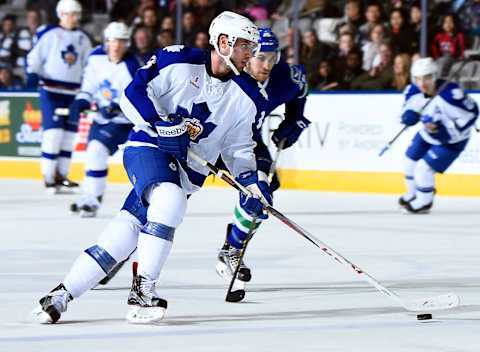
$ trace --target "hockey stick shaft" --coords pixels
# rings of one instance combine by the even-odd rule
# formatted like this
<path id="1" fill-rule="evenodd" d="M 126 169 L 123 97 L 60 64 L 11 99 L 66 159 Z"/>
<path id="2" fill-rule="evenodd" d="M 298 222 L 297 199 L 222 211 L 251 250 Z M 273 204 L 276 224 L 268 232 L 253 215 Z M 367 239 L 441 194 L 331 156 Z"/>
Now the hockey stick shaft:
<path id="1" fill-rule="evenodd" d="M 269 183 L 271 183 L 275 173 L 277 164 L 279 159 L 280 153 L 283 149 L 283 147 L 286 141 L 286 139 L 282 139 L 278 144 L 276 153 L 275 158 L 274 158 L 270 167 L 268 178 Z"/>
<path id="2" fill-rule="evenodd" d="M 471 58 L 465 59 L 459 67 L 441 84 L 434 96 L 431 97 L 422 107 L 418 113 L 421 114 L 434 99 L 437 96 L 442 92 L 445 88 L 461 71 L 466 64 L 472 60 L 478 59 L 476 56 L 472 56 Z M 393 143 L 407 130 L 409 126 L 405 125 L 382 149 L 379 154 L 380 158 L 385 152 L 389 150 Z"/>
<path id="3" fill-rule="evenodd" d="M 248 245 L 253 236 L 256 225 L 257 218 L 253 217 L 247 236 L 243 242 L 238 262 L 235 269 L 228 288 L 225 300 L 228 302 L 233 301 L 229 298 L 232 292 L 232 289 L 237 278 L 240 268 L 242 262 Z"/>
<path id="4" fill-rule="evenodd" d="M 414 311 L 421 310 L 429 304 L 429 309 L 444 309 L 451 308 L 458 305 L 458 297 L 455 296 L 451 299 L 456 302 L 435 306 L 435 299 L 421 300 L 419 304 L 408 304 L 401 299 L 396 293 L 388 289 L 366 272 L 329 246 L 304 229 L 267 203 L 264 207 L 266 211 L 275 217 L 308 241 L 318 248 L 325 254 L 340 264 L 344 265 L 365 281 L 387 296 L 394 300 L 407 310 Z M 191 151 L 187 152 L 191 158 L 202 165 L 206 167 L 213 173 L 238 190 L 249 195 L 252 193 L 240 184 L 224 171 L 219 169 L 212 164 L 197 155 Z"/>

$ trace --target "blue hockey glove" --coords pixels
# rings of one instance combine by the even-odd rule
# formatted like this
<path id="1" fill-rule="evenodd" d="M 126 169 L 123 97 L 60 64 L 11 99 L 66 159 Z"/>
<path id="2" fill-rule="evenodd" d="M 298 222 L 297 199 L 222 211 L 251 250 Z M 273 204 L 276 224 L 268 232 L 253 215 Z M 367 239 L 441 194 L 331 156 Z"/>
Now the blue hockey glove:
<path id="1" fill-rule="evenodd" d="M 186 161 L 190 139 L 187 130 L 187 126 L 182 116 L 177 114 L 170 114 L 167 121 L 159 121 L 154 124 L 158 135 L 157 139 L 158 149 L 173 156 L 180 161 Z"/>
<path id="2" fill-rule="evenodd" d="M 283 150 L 289 147 L 295 143 L 298 139 L 304 129 L 306 129 L 311 122 L 303 116 L 297 120 L 285 119 L 274 132 L 272 136 L 272 140 L 278 148 L 279 142 L 285 139 Z"/>
<path id="3" fill-rule="evenodd" d="M 246 195 L 242 192 L 240 192 L 240 206 L 249 215 L 258 217 L 260 219 L 267 219 L 268 215 L 263 210 L 263 205 L 261 199 L 270 205 L 272 205 L 272 197 L 269 185 L 264 181 L 259 181 L 256 171 L 248 171 L 243 173 L 238 177 L 236 179 L 240 184 L 248 189 L 252 194 L 252 196 Z"/>
<path id="4" fill-rule="evenodd" d="M 70 121 L 74 123 L 79 121 L 80 115 L 83 111 L 89 109 L 90 107 L 90 102 L 85 99 L 76 99 L 70 104 L 69 109 L 69 121 Z"/>
<path id="5" fill-rule="evenodd" d="M 111 119 L 117 116 L 122 112 L 119 105 L 117 103 L 113 102 L 111 102 L 110 105 L 102 107 L 99 110 L 103 118 L 110 120 Z"/>
<path id="6" fill-rule="evenodd" d="M 30 90 L 36 90 L 38 87 L 39 82 L 39 78 L 38 74 L 34 73 L 28 73 L 26 79 L 26 88 Z"/>
<path id="7" fill-rule="evenodd" d="M 438 140 L 442 143 L 446 143 L 450 140 L 450 136 L 447 130 L 443 124 L 439 121 L 434 121 L 433 117 L 428 115 L 425 115 L 421 117 L 422 124 L 423 123 L 425 128 L 429 134 L 430 135 L 434 138 Z"/>
<path id="8" fill-rule="evenodd" d="M 402 123 L 408 126 L 412 126 L 416 124 L 419 120 L 420 119 L 420 115 L 416 112 L 412 110 L 407 110 L 402 114 L 401 119 Z"/>

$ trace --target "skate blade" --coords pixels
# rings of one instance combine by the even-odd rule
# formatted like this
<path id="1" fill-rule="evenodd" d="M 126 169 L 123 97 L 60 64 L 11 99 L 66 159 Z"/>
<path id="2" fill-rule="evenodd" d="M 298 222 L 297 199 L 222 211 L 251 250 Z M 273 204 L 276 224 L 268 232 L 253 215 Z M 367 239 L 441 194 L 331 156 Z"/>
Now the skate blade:
<path id="1" fill-rule="evenodd" d="M 44 311 L 43 310 L 41 305 L 38 305 L 35 309 L 34 308 L 30 314 L 30 315 L 33 321 L 42 324 L 51 324 L 53 321 L 50 316 L 49 314 L 48 314 Z"/>
<path id="2" fill-rule="evenodd" d="M 92 218 L 96 217 L 96 212 L 90 212 L 82 210 L 81 209 L 80 214 L 79 212 L 81 218 Z"/>
<path id="3" fill-rule="evenodd" d="M 45 188 L 45 194 L 51 196 L 58 194 L 59 194 L 59 190 L 57 188 L 53 187 L 47 187 L 49 188 Z"/>
<path id="4" fill-rule="evenodd" d="M 166 313 L 166 309 L 161 307 L 147 307 L 133 306 L 129 306 L 128 311 L 126 316 L 126 320 L 130 323 L 135 324 L 148 324 L 160 322 L 164 317 Z"/>

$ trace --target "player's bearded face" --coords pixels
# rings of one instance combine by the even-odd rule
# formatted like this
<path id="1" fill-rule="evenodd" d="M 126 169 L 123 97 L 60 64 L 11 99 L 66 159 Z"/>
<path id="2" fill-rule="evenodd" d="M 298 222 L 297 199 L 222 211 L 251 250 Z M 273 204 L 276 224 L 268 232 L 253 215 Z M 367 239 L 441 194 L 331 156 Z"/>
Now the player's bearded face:
<path id="1" fill-rule="evenodd" d="M 63 13 L 61 17 L 61 25 L 66 28 L 68 29 L 72 29 L 78 26 L 80 19 L 80 13 L 76 12 L 70 12 L 68 13 Z"/>
<path id="2" fill-rule="evenodd" d="M 274 52 L 257 52 L 254 57 L 250 59 L 247 65 L 248 72 L 258 81 L 264 82 L 269 76 L 273 67 L 277 63 L 278 57 L 278 53 Z"/>
<path id="3" fill-rule="evenodd" d="M 425 75 L 427 76 L 423 76 L 415 77 L 415 82 L 418 87 L 422 92 L 423 93 L 429 95 L 433 95 L 435 90 L 435 81 L 433 75 Z"/>
<path id="4" fill-rule="evenodd" d="M 254 53 L 257 48 L 257 43 L 256 43 L 240 38 L 235 43 L 232 54 L 231 60 L 235 65 L 239 71 L 243 70 L 247 64 L 247 62 L 253 57 Z"/>
<path id="5" fill-rule="evenodd" d="M 118 39 L 109 39 L 107 42 L 107 47 L 109 59 L 114 62 L 116 62 L 120 61 L 123 57 L 127 50 L 127 42 L 126 40 Z"/>

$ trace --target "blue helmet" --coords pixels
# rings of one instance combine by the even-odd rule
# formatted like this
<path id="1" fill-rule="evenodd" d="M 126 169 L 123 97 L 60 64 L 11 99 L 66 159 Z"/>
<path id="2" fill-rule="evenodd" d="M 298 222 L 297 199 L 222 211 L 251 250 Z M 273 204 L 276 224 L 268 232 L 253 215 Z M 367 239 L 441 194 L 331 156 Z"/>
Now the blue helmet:
<path id="1" fill-rule="evenodd" d="M 259 51 L 262 52 L 274 52 L 279 51 L 279 42 L 276 36 L 270 28 L 260 28 L 259 31 L 260 36 L 259 43 Z"/>

